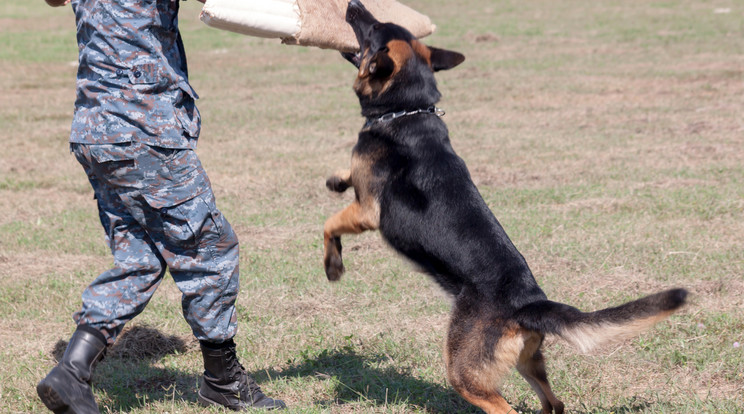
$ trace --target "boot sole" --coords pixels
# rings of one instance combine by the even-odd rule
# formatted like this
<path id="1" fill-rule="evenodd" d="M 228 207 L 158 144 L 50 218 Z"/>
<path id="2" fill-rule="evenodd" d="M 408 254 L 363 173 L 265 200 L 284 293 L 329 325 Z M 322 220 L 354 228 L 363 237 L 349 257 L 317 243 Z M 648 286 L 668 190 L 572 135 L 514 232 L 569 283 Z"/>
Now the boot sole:
<path id="1" fill-rule="evenodd" d="M 241 411 L 247 408 L 261 409 L 269 411 L 274 410 L 281 410 L 287 407 L 283 405 L 280 405 L 265 407 L 254 406 L 247 404 L 243 407 L 234 407 L 228 406 L 207 398 L 202 395 L 200 390 L 197 394 L 198 401 L 203 407 L 217 406 L 227 408 L 234 411 Z"/>
<path id="2" fill-rule="evenodd" d="M 64 401 L 54 387 L 45 381 L 41 381 L 37 386 L 37 393 L 42 401 L 48 409 L 52 411 L 56 414 L 76 414 L 70 408 L 68 404 Z"/>
<path id="3" fill-rule="evenodd" d="M 198 402 L 203 406 L 205 407 L 218 406 L 224 407 L 234 411 L 240 411 L 241 409 L 240 407 L 236 408 L 224 405 L 218 402 L 209 399 L 205 397 L 200 393 L 202 392 L 198 392 L 197 395 Z"/>

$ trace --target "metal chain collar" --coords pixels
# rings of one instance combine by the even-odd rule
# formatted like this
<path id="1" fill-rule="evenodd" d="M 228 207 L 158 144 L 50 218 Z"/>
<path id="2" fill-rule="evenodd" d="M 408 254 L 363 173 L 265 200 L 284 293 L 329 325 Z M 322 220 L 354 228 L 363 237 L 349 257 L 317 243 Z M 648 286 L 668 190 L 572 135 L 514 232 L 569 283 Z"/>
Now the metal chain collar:
<path id="1" fill-rule="evenodd" d="M 376 118 L 368 119 L 364 127 L 368 127 L 377 122 L 388 122 L 401 117 L 413 115 L 423 113 L 428 113 L 437 115 L 439 117 L 445 115 L 445 111 L 435 106 L 431 106 L 425 109 L 420 109 L 409 111 L 404 111 L 387 113 L 381 116 Z"/>

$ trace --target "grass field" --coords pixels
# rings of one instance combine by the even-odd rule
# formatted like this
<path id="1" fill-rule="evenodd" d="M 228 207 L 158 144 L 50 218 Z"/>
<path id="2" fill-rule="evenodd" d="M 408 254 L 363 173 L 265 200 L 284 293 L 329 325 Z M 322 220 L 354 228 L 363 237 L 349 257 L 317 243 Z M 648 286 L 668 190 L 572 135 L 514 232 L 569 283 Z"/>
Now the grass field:
<path id="1" fill-rule="evenodd" d="M 407 3 L 432 17 L 439 30 L 425 42 L 465 53 L 465 64 L 438 77 L 453 145 L 469 166 L 475 182 L 550 297 L 589 311 L 679 285 L 692 291 L 689 307 L 640 338 L 584 356 L 555 340 L 548 341 L 545 352 L 554 390 L 572 413 L 744 413 L 744 6 L 735 0 L 595 1 L 411 0 Z M 336 169 L 346 167 L 362 120 L 351 86 L 356 71 L 335 52 L 279 45 L 277 41 L 243 37 L 210 29 L 198 21 L 199 2 L 182 3 L 181 22 L 194 88 L 199 92 L 203 126 L 198 152 L 212 181 L 220 206 L 241 238 L 240 330 L 237 339 L 242 361 L 268 394 L 285 399 L 292 413 L 477 413 L 447 385 L 441 354 L 448 317 L 449 302 L 425 276 L 415 272 L 374 234 L 345 238 L 346 277 L 336 285 L 327 283 L 321 264 L 323 221 L 350 201 L 351 194 L 329 195 L 323 181 Z M 0 2 L 0 172 L 0 244 L 0 413 L 44 413 L 34 386 L 50 370 L 74 327 L 70 315 L 80 306 L 80 291 L 111 263 L 90 189 L 80 166 L 69 153 L 67 142 L 73 106 L 77 52 L 72 10 L 48 8 L 41 0 Z M 93 386 L 103 413 L 203 413 L 194 396 L 202 368 L 200 354 L 180 313 L 180 294 L 170 279 L 165 281 L 144 313 L 135 320 L 96 371 Z M 504 385 L 504 395 L 521 413 L 537 413 L 540 402 L 516 372 Z"/>

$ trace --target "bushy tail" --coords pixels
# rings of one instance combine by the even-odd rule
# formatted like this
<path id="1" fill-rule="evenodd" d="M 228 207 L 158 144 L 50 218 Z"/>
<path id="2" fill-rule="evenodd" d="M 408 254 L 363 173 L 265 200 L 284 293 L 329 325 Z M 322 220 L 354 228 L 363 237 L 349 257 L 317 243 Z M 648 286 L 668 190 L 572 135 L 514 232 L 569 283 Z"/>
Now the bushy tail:
<path id="1" fill-rule="evenodd" d="M 687 294 L 686 289 L 672 289 L 641 298 L 616 307 L 604 309 L 593 312 L 583 312 L 571 306 L 546 300 L 529 304 L 517 311 L 516 318 L 523 327 L 545 334 L 556 334 L 583 352 L 587 352 L 596 346 L 633 337 L 669 316 L 684 304 Z"/>

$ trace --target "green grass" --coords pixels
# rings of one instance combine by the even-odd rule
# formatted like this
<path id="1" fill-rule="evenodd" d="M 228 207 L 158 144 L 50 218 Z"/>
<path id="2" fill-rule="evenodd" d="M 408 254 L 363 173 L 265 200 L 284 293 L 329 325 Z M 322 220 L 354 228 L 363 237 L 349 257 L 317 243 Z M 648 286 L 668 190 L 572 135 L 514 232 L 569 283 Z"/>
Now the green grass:
<path id="1" fill-rule="evenodd" d="M 593 2 L 585 0 L 522 2 L 412 0 L 409 5 L 431 16 L 439 29 L 425 42 L 462 51 L 468 59 L 459 67 L 437 75 L 453 146 L 466 161 L 481 192 L 551 298 L 589 310 L 613 305 L 677 285 L 691 289 L 690 306 L 638 339 L 588 355 L 580 355 L 560 341 L 548 340 L 545 349 L 552 386 L 572 414 L 688 413 L 737 414 L 744 412 L 744 346 L 742 300 L 744 293 L 744 143 L 740 108 L 744 92 L 742 8 L 734 1 Z M 326 218 L 350 202 L 353 196 L 328 194 L 324 178 L 347 164 L 362 119 L 351 87 L 356 71 L 333 51 L 279 45 L 279 41 L 245 37 L 208 28 L 198 21 L 199 2 L 183 2 L 180 21 L 204 123 L 198 151 L 217 194 L 218 203 L 241 240 L 241 290 L 238 302 L 240 359 L 268 393 L 288 401 L 291 413 L 479 413 L 448 386 L 441 354 L 448 322 L 449 300 L 424 276 L 415 272 L 374 233 L 344 238 L 346 275 L 340 283 L 328 284 L 322 270 L 322 225 Z M 74 18 L 70 8 L 52 9 L 39 2 L 5 2 L 0 9 L 0 93 L 0 207 L 5 213 L 0 219 L 0 413 L 44 413 L 34 385 L 50 370 L 73 329 L 70 315 L 80 307 L 80 292 L 111 263 L 87 179 L 66 146 L 74 100 L 76 48 Z M 93 385 L 103 413 L 218 413 L 195 403 L 202 358 L 181 313 L 179 292 L 167 276 L 152 301 L 96 370 Z M 504 382 L 504 396 L 522 413 L 538 411 L 538 399 L 516 372 Z"/>

